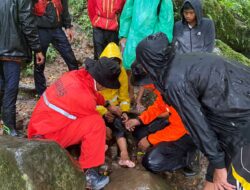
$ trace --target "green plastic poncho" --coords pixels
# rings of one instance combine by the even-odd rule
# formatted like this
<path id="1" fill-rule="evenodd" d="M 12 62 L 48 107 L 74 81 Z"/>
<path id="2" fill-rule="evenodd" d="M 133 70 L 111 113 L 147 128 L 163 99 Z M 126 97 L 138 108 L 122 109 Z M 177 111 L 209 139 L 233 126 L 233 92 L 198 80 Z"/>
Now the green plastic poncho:
<path id="1" fill-rule="evenodd" d="M 135 49 L 138 43 L 147 36 L 154 33 L 161 32 L 165 33 L 170 41 L 172 41 L 173 35 L 174 18 L 173 5 L 172 0 L 127 0 L 124 7 L 120 18 L 120 22 L 119 37 L 122 38 L 127 38 L 126 45 L 123 54 L 123 62 L 125 69 L 130 70 L 132 64 L 135 59 L 136 55 Z"/>

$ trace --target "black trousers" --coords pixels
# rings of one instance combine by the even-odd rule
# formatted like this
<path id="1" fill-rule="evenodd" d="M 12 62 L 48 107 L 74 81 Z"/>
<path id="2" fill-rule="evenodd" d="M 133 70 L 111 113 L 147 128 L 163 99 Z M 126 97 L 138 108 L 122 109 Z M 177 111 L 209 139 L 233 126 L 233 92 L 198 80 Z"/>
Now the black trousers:
<path id="1" fill-rule="evenodd" d="M 69 70 L 77 70 L 78 66 L 77 61 L 73 52 L 70 44 L 62 28 L 48 29 L 43 28 L 39 28 L 38 33 L 39 31 L 39 37 L 41 44 L 43 53 L 46 57 L 46 53 L 50 43 L 51 43 L 60 54 L 64 60 L 67 65 Z M 45 63 L 41 65 L 36 64 L 36 60 L 34 60 L 35 65 L 34 66 L 34 75 L 35 85 L 37 93 L 41 96 L 42 94 L 46 89 L 46 79 L 44 75 Z"/>
<path id="2" fill-rule="evenodd" d="M 98 60 L 102 52 L 109 43 L 112 42 L 116 43 L 117 45 L 119 44 L 118 33 L 117 31 L 111 31 L 98 28 L 93 28 L 93 36 L 94 54 L 94 59 Z"/>
<path id="3" fill-rule="evenodd" d="M 189 135 L 184 135 L 183 137 L 176 141 L 170 142 L 162 142 L 149 149 L 144 156 L 142 160 L 142 165 L 148 170 L 154 173 L 169 171 L 173 171 L 180 168 L 188 166 L 192 160 L 194 155 L 196 151 L 196 147 L 191 138 Z"/>

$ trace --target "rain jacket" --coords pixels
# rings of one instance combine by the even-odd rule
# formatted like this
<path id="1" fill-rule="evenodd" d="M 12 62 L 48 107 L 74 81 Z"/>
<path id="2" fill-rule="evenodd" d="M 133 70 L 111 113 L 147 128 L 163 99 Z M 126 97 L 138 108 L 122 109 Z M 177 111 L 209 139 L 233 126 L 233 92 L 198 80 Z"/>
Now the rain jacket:
<path id="1" fill-rule="evenodd" d="M 119 106 L 120 106 L 122 112 L 126 112 L 130 110 L 130 101 L 128 91 L 128 77 L 125 70 L 123 66 L 121 64 L 121 72 L 118 79 L 121 85 L 119 89 L 109 89 L 107 88 L 99 92 L 104 96 L 105 100 L 109 100 L 109 101 L 112 105 Z M 121 60 L 123 60 L 122 59 L 119 47 L 114 43 L 112 42 L 108 44 L 102 53 L 100 57 L 117 58 Z M 100 114 L 103 115 L 107 112 L 107 109 L 103 106 L 97 106 L 97 109 Z"/>
<path id="2" fill-rule="evenodd" d="M 71 125 L 75 120 L 82 118 L 86 116 L 95 115 L 99 115 L 96 109 L 96 105 L 104 105 L 104 100 L 103 96 L 98 93 L 95 88 L 94 80 L 90 74 L 84 69 L 68 72 L 66 73 L 47 89 L 43 95 L 37 103 L 39 106 L 36 107 L 32 115 L 28 128 L 28 137 L 31 138 L 35 135 L 42 135 L 51 134 Z M 56 111 L 49 107 L 45 100 L 44 94 L 45 94 L 48 103 L 55 105 L 69 114 L 62 114 Z M 68 116 L 71 115 L 71 117 Z"/>
<path id="3" fill-rule="evenodd" d="M 243 145 L 249 143 L 250 139 L 250 68 L 244 65 L 234 62 L 228 61 L 221 57 L 216 55 L 205 53 L 195 53 L 178 55 L 174 55 L 173 48 L 167 47 L 168 43 L 166 36 L 162 33 L 146 38 L 138 45 L 137 52 L 137 61 L 143 65 L 163 95 L 164 99 L 167 103 L 175 108 L 181 117 L 184 124 L 191 135 L 195 143 L 208 158 L 211 164 L 216 168 L 225 168 L 225 153 L 230 157 Z"/>
<path id="4" fill-rule="evenodd" d="M 45 11 L 43 10 L 44 6 L 44 2 L 48 1 L 46 0 L 38 0 L 38 1 L 34 6 L 34 11 L 33 11 L 36 16 L 37 24 L 38 27 L 43 28 L 53 28 L 62 27 L 62 26 L 67 29 L 68 28 L 72 27 L 70 13 L 69 15 L 68 4 L 68 0 L 54 0 L 51 2 L 47 2 L 45 9 Z"/>
<path id="5" fill-rule="evenodd" d="M 122 10 L 125 0 L 115 0 L 117 1 L 111 0 L 88 0 L 88 14 L 93 27 L 95 27 L 107 30 L 116 31 L 118 30 L 118 18 Z"/>
<path id="6" fill-rule="evenodd" d="M 139 117 L 142 123 L 146 125 L 150 123 L 162 114 L 166 112 L 169 112 L 169 116 L 168 120 L 170 124 L 168 125 L 163 129 L 151 134 L 147 137 L 149 141 L 152 145 L 155 145 L 161 142 L 164 142 L 175 141 L 179 139 L 186 134 L 187 134 L 187 131 L 184 126 L 182 122 L 180 117 L 173 107 L 169 106 L 164 102 L 160 93 L 152 84 L 150 89 L 154 89 L 153 92 L 157 97 L 153 104 L 154 105 L 149 106 L 147 110 L 142 113 Z"/>
<path id="7" fill-rule="evenodd" d="M 176 52 L 180 53 L 197 52 L 212 52 L 214 47 L 215 41 L 215 28 L 214 23 L 211 19 L 205 18 L 203 17 L 202 12 L 202 6 L 200 0 L 185 0 L 183 4 L 183 7 L 186 2 L 188 2 L 191 4 L 194 9 L 196 16 L 197 21 L 197 25 L 192 28 L 190 28 L 184 17 L 183 13 L 183 9 L 182 7 L 181 12 L 182 20 L 175 23 L 174 30 L 174 37 L 173 41 L 176 47 Z"/>
<path id="8" fill-rule="evenodd" d="M 171 0 L 130 0 L 126 0 L 120 19 L 119 37 L 127 39 L 125 47 L 123 54 L 123 64 L 126 69 L 130 69 L 132 64 L 135 59 L 135 50 L 137 45 L 142 39 L 151 34 L 156 33 L 161 31 L 167 35 L 170 40 L 172 40 L 172 37 L 174 21 L 173 5 Z"/>
<path id="9" fill-rule="evenodd" d="M 32 56 L 31 51 L 39 52 L 41 49 L 37 30 L 34 17 L 31 12 L 32 6 L 32 2 L 29 0 L 1 0 L 0 3 L 0 60 L 11 57 L 12 58 L 16 58 L 25 61 L 31 61 Z"/>

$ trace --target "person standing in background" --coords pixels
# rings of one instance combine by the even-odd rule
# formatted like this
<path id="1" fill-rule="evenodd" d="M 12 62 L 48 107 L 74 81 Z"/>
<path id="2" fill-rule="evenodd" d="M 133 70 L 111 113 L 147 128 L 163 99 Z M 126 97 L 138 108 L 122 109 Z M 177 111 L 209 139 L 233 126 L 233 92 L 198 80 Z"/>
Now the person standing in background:
<path id="1" fill-rule="evenodd" d="M 118 46 L 119 41 L 118 37 L 119 17 L 123 8 L 125 1 L 126 0 L 118 0 L 114 1 L 106 0 L 88 0 L 88 13 L 93 29 L 93 33 L 94 55 L 94 59 L 98 59 L 106 46 L 111 42 L 115 42 Z"/>
<path id="2" fill-rule="evenodd" d="M 171 0 L 157 0 L 153 1 L 149 0 L 127 0 L 124 6 L 120 19 L 120 26 L 119 33 L 120 43 L 123 48 L 124 46 L 123 55 L 123 64 L 128 73 L 129 81 L 129 92 L 131 103 L 135 101 L 134 95 L 134 91 L 133 87 L 130 82 L 131 72 L 130 73 L 132 63 L 134 62 L 136 53 L 135 50 L 138 43 L 144 38 L 149 35 L 154 33 L 161 32 L 165 33 L 170 41 L 172 40 L 173 34 L 174 19 L 173 4 Z M 143 88 L 139 89 L 139 94 L 136 101 L 138 111 L 142 111 L 141 98 L 143 94 Z"/>
<path id="3" fill-rule="evenodd" d="M 12 136 L 18 136 L 16 129 L 16 103 L 18 91 L 20 76 L 21 64 L 25 62 L 31 61 L 32 57 L 31 50 L 35 52 L 35 60 L 39 65 L 44 63 L 44 57 L 41 51 L 41 47 L 36 26 L 34 17 L 32 14 L 32 1 L 28 0 L 1 0 L 0 3 L 0 70 L 0 103 L 1 117 L 3 121 L 5 134 L 6 133 Z"/>

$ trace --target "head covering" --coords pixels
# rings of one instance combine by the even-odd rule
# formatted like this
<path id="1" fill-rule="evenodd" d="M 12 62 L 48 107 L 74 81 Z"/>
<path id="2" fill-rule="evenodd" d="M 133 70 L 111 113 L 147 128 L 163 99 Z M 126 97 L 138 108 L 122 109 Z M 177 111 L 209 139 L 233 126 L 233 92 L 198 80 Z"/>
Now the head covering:
<path id="1" fill-rule="evenodd" d="M 94 60 L 87 58 L 85 61 L 86 69 L 97 82 L 103 86 L 107 88 L 115 89 L 119 89 L 120 87 L 120 83 L 118 79 L 119 76 L 121 71 L 120 66 L 118 62 L 113 60 L 106 57 L 103 57 L 98 60 Z"/>
<path id="2" fill-rule="evenodd" d="M 100 58 L 103 57 L 114 58 L 118 58 L 120 61 L 121 63 L 122 59 L 122 58 L 120 50 L 118 46 L 113 42 L 112 42 L 108 44 L 103 51 L 100 56 Z"/>
<path id="3" fill-rule="evenodd" d="M 186 3 L 190 3 L 194 10 L 196 17 L 197 21 L 197 25 L 200 25 L 201 24 L 202 16 L 203 18 L 202 9 L 202 5 L 200 0 L 185 0 L 183 3 L 181 10 L 182 22 L 185 23 L 186 21 L 183 14 L 183 7 L 185 4 Z"/>
<path id="4" fill-rule="evenodd" d="M 146 85 L 151 84 L 153 83 L 150 77 L 146 72 L 142 66 L 143 65 L 139 64 L 135 61 L 134 62 L 131 66 L 132 75 L 130 81 L 131 79 L 131 84 L 135 86 L 142 86 Z"/>
<path id="5" fill-rule="evenodd" d="M 166 73 L 164 72 L 167 71 L 175 55 L 175 53 L 174 49 L 169 42 L 167 37 L 164 33 L 160 32 L 152 35 L 150 35 L 142 40 L 138 45 L 136 49 L 136 61 L 139 65 L 140 63 L 149 75 L 155 85 L 159 90 L 164 88 L 163 83 L 164 85 L 163 78 Z"/>

